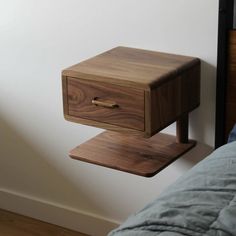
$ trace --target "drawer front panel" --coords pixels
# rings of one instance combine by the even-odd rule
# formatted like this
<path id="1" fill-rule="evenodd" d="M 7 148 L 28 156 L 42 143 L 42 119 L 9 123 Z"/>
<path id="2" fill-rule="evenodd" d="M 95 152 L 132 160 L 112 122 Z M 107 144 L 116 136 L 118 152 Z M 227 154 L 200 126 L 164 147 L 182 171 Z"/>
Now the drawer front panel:
<path id="1" fill-rule="evenodd" d="M 71 116 L 82 118 L 115 125 L 123 127 L 128 128 L 144 131 L 144 91 L 140 89 L 136 89 L 125 87 L 115 85 L 106 83 L 90 81 L 68 77 L 67 80 L 68 106 L 68 114 Z"/>

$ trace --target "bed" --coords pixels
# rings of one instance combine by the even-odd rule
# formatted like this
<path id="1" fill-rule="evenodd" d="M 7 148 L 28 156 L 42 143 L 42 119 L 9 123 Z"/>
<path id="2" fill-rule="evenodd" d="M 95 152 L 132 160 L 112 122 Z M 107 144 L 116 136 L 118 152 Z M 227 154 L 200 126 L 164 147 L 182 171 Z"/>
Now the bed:
<path id="1" fill-rule="evenodd" d="M 205 159 L 199 163 L 178 180 L 153 202 L 148 205 L 142 210 L 131 217 L 117 229 L 110 233 L 109 236 L 139 236 L 143 235 L 152 236 L 178 236 L 182 235 L 197 236 L 203 235 L 216 236 L 216 235 L 223 236 L 236 235 L 236 140 L 226 145 L 222 146 Z M 236 128 L 235 133 L 231 136 L 236 136 Z"/>
<path id="2" fill-rule="evenodd" d="M 210 155 L 186 173 L 157 198 L 155 201 L 149 204 L 140 211 L 129 217 L 121 226 L 109 233 L 109 236 L 180 236 L 184 235 L 191 236 L 236 236 L 236 124 L 236 98 L 235 94 L 236 88 L 236 30 L 233 30 L 233 0 L 220 0 L 219 7 L 219 27 L 218 50 L 217 80 L 216 119 L 216 131 L 215 146 L 217 149 Z"/>

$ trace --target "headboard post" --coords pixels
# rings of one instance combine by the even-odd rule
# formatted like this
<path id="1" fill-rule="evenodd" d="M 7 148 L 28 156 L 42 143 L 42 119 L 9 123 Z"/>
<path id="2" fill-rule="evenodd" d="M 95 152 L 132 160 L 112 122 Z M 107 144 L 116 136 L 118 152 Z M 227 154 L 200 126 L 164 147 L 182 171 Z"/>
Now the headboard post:
<path id="1" fill-rule="evenodd" d="M 215 140 L 215 148 L 217 148 L 225 143 L 225 100 L 226 96 L 227 70 L 227 60 L 228 38 L 228 31 L 233 28 L 233 18 L 234 0 L 219 0 L 219 9 L 218 32 L 218 44 L 217 67 L 217 71 L 216 94 L 216 109 Z"/>

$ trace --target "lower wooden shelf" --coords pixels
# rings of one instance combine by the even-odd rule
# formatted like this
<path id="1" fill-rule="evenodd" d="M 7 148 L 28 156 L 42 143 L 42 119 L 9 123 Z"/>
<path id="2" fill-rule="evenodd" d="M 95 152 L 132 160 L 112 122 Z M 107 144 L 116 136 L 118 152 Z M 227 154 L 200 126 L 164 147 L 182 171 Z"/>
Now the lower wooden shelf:
<path id="1" fill-rule="evenodd" d="M 176 137 L 168 134 L 159 133 L 148 139 L 130 135 L 130 136 L 115 132 L 106 131 L 93 138 L 77 147 L 70 152 L 69 156 L 78 160 L 95 164 L 138 175 L 148 177 L 152 177 L 193 147 L 196 145 L 196 141 L 189 141 L 189 143 L 176 143 Z"/>

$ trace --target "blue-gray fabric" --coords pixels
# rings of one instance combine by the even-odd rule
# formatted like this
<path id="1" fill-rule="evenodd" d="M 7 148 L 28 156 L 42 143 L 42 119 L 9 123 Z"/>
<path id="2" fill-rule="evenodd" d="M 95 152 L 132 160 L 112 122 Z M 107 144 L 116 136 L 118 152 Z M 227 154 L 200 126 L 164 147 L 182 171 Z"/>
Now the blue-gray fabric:
<path id="1" fill-rule="evenodd" d="M 158 199 L 146 206 L 144 209 L 132 216 L 118 228 L 111 232 L 108 236 L 180 236 L 184 235 L 193 236 L 236 236 L 236 141 L 221 147 L 186 173 L 158 197 Z"/>
<path id="2" fill-rule="evenodd" d="M 235 124 L 232 130 L 229 135 L 228 139 L 228 143 L 235 141 L 236 141 L 236 124 Z"/>

